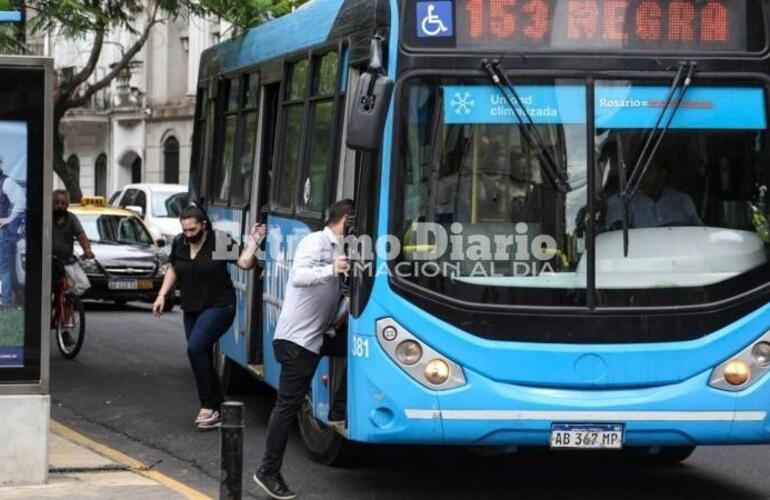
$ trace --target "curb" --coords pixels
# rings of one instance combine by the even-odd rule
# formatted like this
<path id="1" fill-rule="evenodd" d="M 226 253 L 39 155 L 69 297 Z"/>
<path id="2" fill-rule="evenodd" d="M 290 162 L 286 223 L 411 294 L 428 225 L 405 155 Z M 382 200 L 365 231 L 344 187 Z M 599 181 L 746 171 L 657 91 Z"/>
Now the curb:
<path id="1" fill-rule="evenodd" d="M 108 447 L 89 438 L 54 420 L 50 420 L 50 431 L 69 441 L 86 448 L 107 458 L 119 464 L 130 471 L 150 479 L 191 500 L 214 500 L 210 496 L 167 476 L 157 471 L 152 470 L 145 464 L 117 450 Z"/>

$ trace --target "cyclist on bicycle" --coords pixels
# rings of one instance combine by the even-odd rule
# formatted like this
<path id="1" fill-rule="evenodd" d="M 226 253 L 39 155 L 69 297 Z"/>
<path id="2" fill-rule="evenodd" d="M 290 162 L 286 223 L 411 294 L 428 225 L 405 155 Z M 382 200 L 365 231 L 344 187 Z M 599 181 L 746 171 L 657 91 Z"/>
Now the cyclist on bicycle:
<path id="1" fill-rule="evenodd" d="M 74 242 L 76 238 L 83 251 L 83 259 L 93 259 L 94 255 L 91 249 L 90 243 L 77 217 L 68 211 L 69 203 L 69 197 L 66 190 L 54 190 L 52 200 L 53 214 L 52 249 L 53 262 L 52 269 L 53 274 L 52 278 L 53 292 L 58 295 L 58 285 L 64 271 L 63 266 L 75 262 L 74 249 Z M 65 332 L 65 339 L 71 340 L 69 332 Z"/>

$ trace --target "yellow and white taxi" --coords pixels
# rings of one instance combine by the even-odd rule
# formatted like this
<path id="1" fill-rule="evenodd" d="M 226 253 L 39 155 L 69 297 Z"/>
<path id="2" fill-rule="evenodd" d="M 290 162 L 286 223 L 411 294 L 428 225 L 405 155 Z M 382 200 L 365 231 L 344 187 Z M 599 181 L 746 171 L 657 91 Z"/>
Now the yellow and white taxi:
<path id="1" fill-rule="evenodd" d="M 95 256 L 95 260 L 80 260 L 92 286 L 82 298 L 91 299 L 109 300 L 119 303 L 138 300 L 152 303 L 160 289 L 168 265 L 168 252 L 164 249 L 166 240 L 154 240 L 149 230 L 141 219 L 132 211 L 107 206 L 104 197 L 84 196 L 79 204 L 71 205 L 69 211 L 77 216 L 91 244 Z M 168 310 L 173 307 L 175 300 L 166 300 Z M 76 253 L 82 251 L 76 244 Z"/>

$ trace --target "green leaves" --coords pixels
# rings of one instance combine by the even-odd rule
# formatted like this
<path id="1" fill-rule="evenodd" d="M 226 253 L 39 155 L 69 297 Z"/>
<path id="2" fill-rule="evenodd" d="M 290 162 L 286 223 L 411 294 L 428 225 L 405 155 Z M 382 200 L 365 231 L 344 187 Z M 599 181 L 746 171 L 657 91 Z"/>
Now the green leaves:
<path id="1" fill-rule="evenodd" d="M 218 17 L 232 24 L 237 33 L 291 12 L 292 8 L 301 5 L 306 0 L 38 0 L 25 0 L 28 15 L 26 29 L 28 36 L 46 33 L 79 39 L 97 31 L 107 33 L 114 29 L 125 29 L 135 34 L 142 30 L 143 16 L 141 15 L 151 3 L 158 6 L 164 18 L 172 18 L 182 15 L 194 15 L 202 17 Z M 0 26 L 0 53 L 7 52 L 19 53 L 20 48 L 19 39 L 13 26 Z M 19 0 L 0 0 L 0 10 L 18 8 Z"/>
<path id="2" fill-rule="evenodd" d="M 297 7 L 306 1 L 303 0 L 201 0 L 201 5 L 210 12 L 219 16 L 242 30 L 261 24 L 268 21 L 272 18 L 279 17 L 292 11 L 292 6 Z"/>

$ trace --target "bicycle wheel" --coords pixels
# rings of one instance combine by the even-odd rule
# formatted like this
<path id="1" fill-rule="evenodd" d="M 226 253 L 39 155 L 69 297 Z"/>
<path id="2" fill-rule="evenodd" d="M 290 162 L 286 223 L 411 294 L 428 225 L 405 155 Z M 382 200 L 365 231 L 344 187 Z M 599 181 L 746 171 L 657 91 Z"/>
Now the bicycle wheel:
<path id="1" fill-rule="evenodd" d="M 56 334 L 57 346 L 60 352 L 65 359 L 74 359 L 80 351 L 82 347 L 85 335 L 85 312 L 82 303 L 79 298 L 68 293 L 65 297 L 64 309 L 70 309 L 71 323 L 67 325 L 63 324 L 64 318 L 59 318 L 56 324 Z"/>

